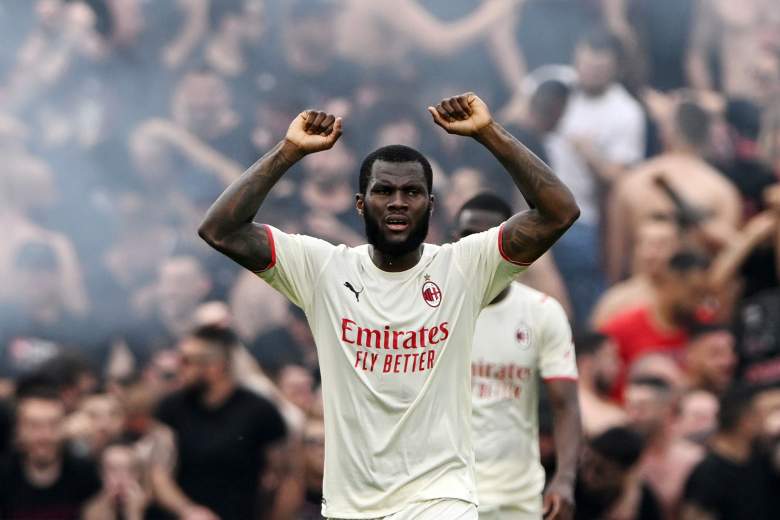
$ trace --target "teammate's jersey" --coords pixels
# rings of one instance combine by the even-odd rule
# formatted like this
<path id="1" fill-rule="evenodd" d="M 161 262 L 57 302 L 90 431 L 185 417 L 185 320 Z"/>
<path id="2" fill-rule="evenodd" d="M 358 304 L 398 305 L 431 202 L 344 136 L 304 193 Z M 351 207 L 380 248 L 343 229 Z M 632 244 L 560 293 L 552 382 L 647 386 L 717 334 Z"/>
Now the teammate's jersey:
<path id="1" fill-rule="evenodd" d="M 478 314 L 524 267 L 510 263 L 501 254 L 500 227 L 442 246 L 425 244 L 419 264 L 403 272 L 383 272 L 371 261 L 368 245 L 351 248 L 300 235 L 290 235 L 268 226 L 273 252 L 272 265 L 259 275 L 304 310 L 316 342 L 322 379 L 325 421 L 325 459 L 323 515 L 332 518 L 374 518 L 389 515 L 416 501 L 450 497 L 476 503 L 471 430 L 470 367 L 472 340 Z"/>
<path id="2" fill-rule="evenodd" d="M 531 517 L 541 518 L 541 498 L 545 477 L 540 461 L 538 430 L 539 385 L 542 379 L 568 378 L 576 379 L 577 373 L 571 330 L 565 313 L 558 302 L 544 294 L 518 283 L 513 283 L 507 295 L 497 303 L 486 307 L 480 316 L 476 326 L 472 356 L 472 395 L 477 485 L 480 509 L 503 506 L 519 507 Z"/>

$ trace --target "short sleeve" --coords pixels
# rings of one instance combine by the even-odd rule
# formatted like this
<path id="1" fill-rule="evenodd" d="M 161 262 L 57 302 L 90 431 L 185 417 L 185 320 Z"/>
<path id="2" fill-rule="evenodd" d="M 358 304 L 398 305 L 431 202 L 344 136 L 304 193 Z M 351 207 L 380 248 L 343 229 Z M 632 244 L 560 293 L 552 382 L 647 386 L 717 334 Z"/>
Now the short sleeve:
<path id="1" fill-rule="evenodd" d="M 502 225 L 483 232 L 467 236 L 454 244 L 455 261 L 479 302 L 480 309 L 484 307 L 492 301 L 498 294 L 512 282 L 517 275 L 527 269 L 528 265 L 513 262 L 503 253 L 501 241 L 504 223 Z"/>
<path id="2" fill-rule="evenodd" d="M 541 322 L 542 326 L 541 337 L 542 341 L 539 356 L 539 365 L 541 377 L 546 380 L 557 379 L 567 379 L 576 380 L 578 376 L 571 328 L 564 310 L 556 300 L 546 296 L 543 306 L 545 314 Z"/>
<path id="3" fill-rule="evenodd" d="M 295 305 L 305 310 L 311 301 L 316 288 L 317 282 L 323 268 L 336 248 L 332 244 L 309 236 L 285 233 L 271 226 L 265 225 L 272 251 L 272 262 L 265 270 L 255 273 L 275 289 L 285 296 Z"/>

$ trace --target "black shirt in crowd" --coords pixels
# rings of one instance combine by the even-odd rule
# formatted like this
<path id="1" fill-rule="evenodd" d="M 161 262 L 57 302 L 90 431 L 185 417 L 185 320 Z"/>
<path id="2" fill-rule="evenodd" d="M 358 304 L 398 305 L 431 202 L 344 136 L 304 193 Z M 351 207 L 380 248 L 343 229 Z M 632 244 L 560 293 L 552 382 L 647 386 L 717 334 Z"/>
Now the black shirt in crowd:
<path id="1" fill-rule="evenodd" d="M 770 494 L 768 488 L 769 478 L 765 462 L 758 454 L 744 463 L 738 463 L 711 451 L 695 468 L 687 481 L 684 492 L 683 503 L 691 505 L 715 515 L 718 520 L 741 520 L 745 519 L 758 520 L 770 520 L 769 503 Z"/>
<path id="2" fill-rule="evenodd" d="M 12 454 L 4 458 L 0 464 L 0 517 L 4 520 L 76 520 L 81 518 L 81 510 L 89 499 L 97 494 L 101 485 L 95 464 L 89 460 L 76 457 L 66 451 L 63 460 L 61 474 L 55 482 L 46 487 L 38 487 L 31 484 L 26 477 L 19 454 Z"/>
<path id="3" fill-rule="evenodd" d="M 575 520 L 594 520 L 602 518 L 614 505 L 619 496 L 618 495 L 609 499 L 595 495 L 587 490 L 578 479 L 575 488 Z M 646 484 L 642 484 L 640 500 L 633 520 L 661 520 L 662 516 L 660 504 L 652 491 Z"/>
<path id="4" fill-rule="evenodd" d="M 178 461 L 176 472 L 177 483 L 191 500 L 212 510 L 223 520 L 241 520 L 260 517 L 258 500 L 259 478 L 266 466 L 265 448 L 270 444 L 284 437 L 286 433 L 286 427 L 280 414 L 272 403 L 244 389 L 239 388 L 218 408 L 207 408 L 193 391 L 184 391 L 173 394 L 162 401 L 157 412 L 158 418 L 173 429 L 177 437 Z"/>

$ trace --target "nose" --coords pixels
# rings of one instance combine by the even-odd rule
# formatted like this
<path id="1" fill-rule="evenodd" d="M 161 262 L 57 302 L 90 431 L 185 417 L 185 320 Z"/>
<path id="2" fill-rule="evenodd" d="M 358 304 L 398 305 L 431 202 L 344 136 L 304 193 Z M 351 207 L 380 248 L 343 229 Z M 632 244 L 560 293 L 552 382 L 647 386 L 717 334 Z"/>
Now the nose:
<path id="1" fill-rule="evenodd" d="M 388 203 L 388 209 L 393 210 L 405 209 L 408 208 L 408 203 L 406 200 L 402 191 L 400 190 L 394 192 L 390 199 Z"/>

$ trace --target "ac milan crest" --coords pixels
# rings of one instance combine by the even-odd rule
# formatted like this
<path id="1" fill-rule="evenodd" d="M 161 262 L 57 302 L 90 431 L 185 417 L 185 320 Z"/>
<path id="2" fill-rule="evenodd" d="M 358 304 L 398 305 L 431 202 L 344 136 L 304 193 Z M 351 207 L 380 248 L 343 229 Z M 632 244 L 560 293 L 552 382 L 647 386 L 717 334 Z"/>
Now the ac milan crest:
<path id="1" fill-rule="evenodd" d="M 531 333 L 529 328 L 523 324 L 520 324 L 516 330 L 515 334 L 515 338 L 518 344 L 521 349 L 525 349 L 529 347 L 531 343 Z"/>
<path id="2" fill-rule="evenodd" d="M 426 273 L 425 278 L 425 282 L 422 287 L 422 296 L 425 303 L 434 308 L 440 305 L 442 298 L 442 292 L 436 283 L 430 280 L 430 276 Z"/>

